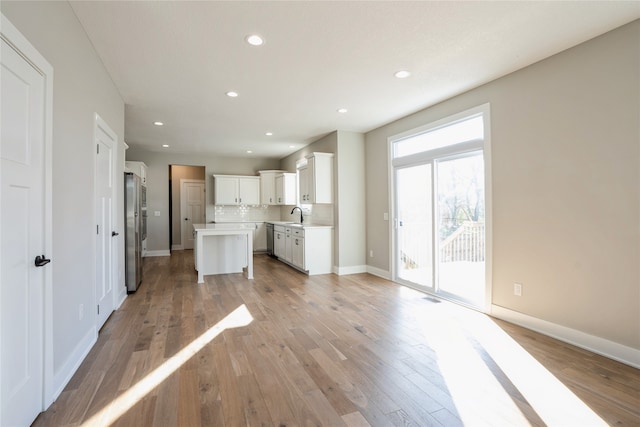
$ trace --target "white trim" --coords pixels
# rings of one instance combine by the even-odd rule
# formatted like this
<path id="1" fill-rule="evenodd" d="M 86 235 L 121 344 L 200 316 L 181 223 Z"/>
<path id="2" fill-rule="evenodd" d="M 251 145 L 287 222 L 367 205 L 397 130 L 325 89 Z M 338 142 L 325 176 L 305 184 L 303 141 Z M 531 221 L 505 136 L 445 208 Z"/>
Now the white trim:
<path id="1" fill-rule="evenodd" d="M 53 251 L 52 236 L 53 225 L 52 220 L 52 162 L 53 156 L 52 152 L 53 144 L 53 86 L 54 70 L 52 66 L 6 17 L 0 13 L 1 18 L 0 25 L 0 37 L 10 45 L 43 75 L 45 88 L 44 113 L 44 190 L 45 194 L 44 203 L 44 251 L 54 262 L 44 269 L 43 318 L 44 323 L 43 332 L 43 380 L 42 407 L 43 411 L 51 405 L 55 399 L 54 395 L 53 330 L 53 277 L 52 272 L 55 267 L 55 255 Z"/>
<path id="2" fill-rule="evenodd" d="M 367 266 L 365 265 L 360 265 L 358 266 L 354 266 L 342 267 L 334 266 L 333 269 L 334 274 L 341 275 L 348 275 L 353 274 L 366 273 L 367 271 Z"/>
<path id="3" fill-rule="evenodd" d="M 119 298 L 118 298 L 116 306 L 114 308 L 115 310 L 119 309 L 122 304 L 126 299 L 128 295 L 126 291 L 126 287 L 124 287 L 125 291 L 124 293 L 121 293 Z"/>
<path id="4" fill-rule="evenodd" d="M 58 398 L 94 345 L 97 341 L 98 333 L 94 326 L 88 332 L 77 344 L 65 362 L 55 374 L 54 380 L 52 400 L 54 401 Z"/>
<path id="5" fill-rule="evenodd" d="M 386 270 L 381 269 L 368 265 L 367 266 L 367 273 L 386 279 L 391 281 L 391 272 Z"/>
<path id="6" fill-rule="evenodd" d="M 640 368 L 640 349 L 633 348 L 599 337 L 541 319 L 518 312 L 496 305 L 491 305 L 491 315 L 495 317 L 524 327 L 540 333 L 576 346 L 636 368 Z"/>
<path id="7" fill-rule="evenodd" d="M 166 256 L 170 256 L 170 250 L 156 250 L 154 251 L 147 251 L 145 257 L 153 257 Z"/>
<path id="8" fill-rule="evenodd" d="M 178 245 L 172 245 L 171 247 L 171 251 L 182 250 L 184 250 L 184 248 L 182 244 Z"/>

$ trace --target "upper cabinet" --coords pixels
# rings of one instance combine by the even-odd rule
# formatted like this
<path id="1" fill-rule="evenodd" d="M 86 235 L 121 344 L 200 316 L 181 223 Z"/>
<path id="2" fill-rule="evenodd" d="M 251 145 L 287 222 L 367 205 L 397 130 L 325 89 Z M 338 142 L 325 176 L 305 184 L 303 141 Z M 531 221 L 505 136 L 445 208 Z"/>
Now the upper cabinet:
<path id="1" fill-rule="evenodd" d="M 260 205 L 260 178 L 253 176 L 213 175 L 214 179 L 214 197 L 216 205 Z"/>
<path id="2" fill-rule="evenodd" d="M 275 181 L 275 188 L 276 200 L 277 204 L 282 205 L 296 205 L 296 173 L 281 173 L 276 176 Z"/>
<path id="3" fill-rule="evenodd" d="M 137 161 L 125 161 L 125 168 L 127 172 L 131 172 L 137 175 L 141 178 L 141 184 L 146 187 L 147 180 L 146 182 L 147 174 L 147 167 L 145 163 Z"/>
<path id="4" fill-rule="evenodd" d="M 298 167 L 299 189 L 299 202 L 302 204 L 329 204 L 333 203 L 333 153 L 324 153 L 314 152 L 306 157 L 306 164 L 303 164 Z"/>
<path id="5" fill-rule="evenodd" d="M 259 171 L 260 176 L 261 202 L 264 205 L 296 205 L 296 174 L 278 170 L 268 170 L 266 171 Z"/>
<path id="6" fill-rule="evenodd" d="M 263 171 L 259 171 L 260 177 L 260 185 L 261 203 L 264 205 L 276 205 L 278 204 L 276 196 L 275 180 L 276 176 L 283 173 L 285 171 L 277 170 L 267 170 Z"/>

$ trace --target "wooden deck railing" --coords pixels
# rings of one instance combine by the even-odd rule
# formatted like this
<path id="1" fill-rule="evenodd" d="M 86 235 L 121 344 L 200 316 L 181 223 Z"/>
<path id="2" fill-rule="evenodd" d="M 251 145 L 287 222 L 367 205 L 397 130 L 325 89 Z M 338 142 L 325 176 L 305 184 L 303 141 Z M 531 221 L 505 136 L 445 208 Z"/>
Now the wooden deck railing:
<path id="1" fill-rule="evenodd" d="M 465 222 L 453 233 L 444 240 L 441 245 L 440 256 L 440 262 L 457 262 L 461 261 L 476 262 L 484 262 L 485 248 L 485 224 L 476 222 Z"/>

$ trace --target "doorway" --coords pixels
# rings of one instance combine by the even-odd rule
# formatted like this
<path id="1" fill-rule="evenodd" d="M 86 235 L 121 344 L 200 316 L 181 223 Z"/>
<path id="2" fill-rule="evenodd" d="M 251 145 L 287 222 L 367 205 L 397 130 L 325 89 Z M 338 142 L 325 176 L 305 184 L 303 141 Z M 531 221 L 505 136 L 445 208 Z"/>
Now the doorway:
<path id="1" fill-rule="evenodd" d="M 53 360 L 52 301 L 52 270 L 55 257 L 52 253 L 52 130 L 53 68 L 4 16 L 0 15 L 1 68 L 0 77 L 1 92 L 0 179 L 0 277 L 0 425 L 29 425 L 52 401 Z"/>
<path id="2" fill-rule="evenodd" d="M 181 186 L 180 200 L 181 212 L 180 218 L 182 242 L 183 250 L 194 249 L 193 224 L 205 224 L 205 182 L 202 180 L 189 180 L 181 179 Z"/>
<path id="3" fill-rule="evenodd" d="M 206 223 L 206 214 L 205 167 L 188 165 L 169 165 L 169 188 L 170 224 L 171 250 L 193 249 L 193 242 L 187 236 L 191 230 L 191 225 L 195 223 Z"/>
<path id="4" fill-rule="evenodd" d="M 115 279 L 117 275 L 117 252 L 114 245 L 119 234 L 115 232 L 115 219 L 116 179 L 115 175 L 116 161 L 117 135 L 98 114 L 95 114 L 94 133 L 96 148 L 95 173 L 96 244 L 96 296 L 97 312 L 96 327 L 99 331 L 113 311 L 115 306 Z"/>
<path id="5" fill-rule="evenodd" d="M 490 268 L 487 264 L 486 213 L 488 172 L 486 150 L 488 146 L 488 105 L 438 122 L 434 124 L 391 139 L 390 144 L 394 214 L 392 263 L 394 279 L 401 283 L 484 311 L 490 302 L 489 275 Z"/>

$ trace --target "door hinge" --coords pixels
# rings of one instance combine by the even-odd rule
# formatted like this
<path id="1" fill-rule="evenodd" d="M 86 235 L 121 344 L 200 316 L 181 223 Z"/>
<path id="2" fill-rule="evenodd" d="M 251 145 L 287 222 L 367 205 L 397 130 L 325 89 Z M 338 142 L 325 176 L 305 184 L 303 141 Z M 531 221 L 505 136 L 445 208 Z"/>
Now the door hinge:
<path id="1" fill-rule="evenodd" d="M 99 225 L 96 225 L 96 233 L 99 234 Z"/>
<path id="2" fill-rule="evenodd" d="M 99 144 L 96 145 L 97 149 L 97 154 L 99 154 Z"/>
<path id="3" fill-rule="evenodd" d="M 100 307 L 101 306 L 97 305 L 97 313 L 99 316 L 100 312 Z"/>

